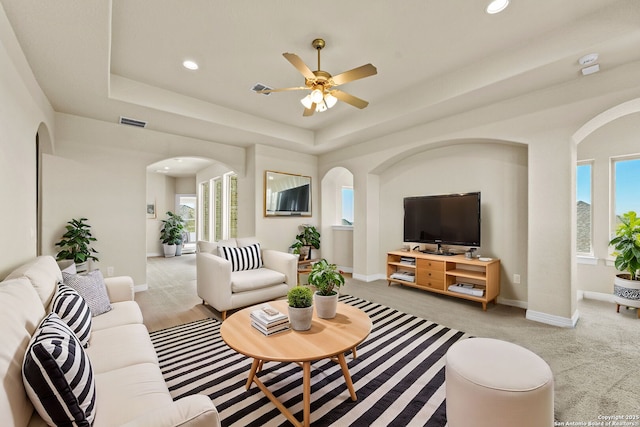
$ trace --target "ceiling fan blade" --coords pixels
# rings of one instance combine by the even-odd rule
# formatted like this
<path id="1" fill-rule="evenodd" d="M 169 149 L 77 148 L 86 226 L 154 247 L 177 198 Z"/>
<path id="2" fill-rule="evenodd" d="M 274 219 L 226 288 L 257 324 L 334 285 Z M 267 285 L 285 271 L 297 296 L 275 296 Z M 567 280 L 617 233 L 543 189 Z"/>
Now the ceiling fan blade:
<path id="1" fill-rule="evenodd" d="M 315 80 L 316 77 L 306 64 L 295 54 L 291 53 L 283 53 L 283 55 L 307 80 Z"/>
<path id="2" fill-rule="evenodd" d="M 338 99 L 360 109 L 367 107 L 369 103 L 364 100 L 339 90 L 333 90 L 329 92 Z"/>
<path id="3" fill-rule="evenodd" d="M 367 64 L 348 71 L 344 72 L 332 77 L 333 82 L 335 86 L 347 83 L 348 82 L 360 79 L 377 74 L 377 68 L 371 64 Z"/>
<path id="4" fill-rule="evenodd" d="M 302 90 L 309 89 L 306 87 L 291 87 L 289 88 L 267 89 L 256 91 L 254 92 L 259 93 L 264 93 L 278 92 L 289 91 Z"/>
<path id="5" fill-rule="evenodd" d="M 307 109 L 304 110 L 303 115 L 305 117 L 312 116 L 314 113 L 316 109 L 316 104 L 314 103 L 312 103 L 311 107 Z"/>

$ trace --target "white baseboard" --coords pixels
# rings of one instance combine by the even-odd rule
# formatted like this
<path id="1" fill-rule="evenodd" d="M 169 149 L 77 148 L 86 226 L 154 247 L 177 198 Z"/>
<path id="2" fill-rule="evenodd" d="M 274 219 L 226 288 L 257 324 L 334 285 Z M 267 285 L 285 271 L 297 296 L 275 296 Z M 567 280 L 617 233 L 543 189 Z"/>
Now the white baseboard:
<path id="1" fill-rule="evenodd" d="M 602 301 L 606 302 L 615 303 L 613 294 L 599 292 L 587 291 L 578 291 L 578 299 L 589 299 Z"/>
<path id="2" fill-rule="evenodd" d="M 499 297 L 498 296 L 497 301 L 499 304 L 511 306 L 524 309 L 526 310 L 528 308 L 528 304 L 526 301 L 514 300 Z"/>
<path id="3" fill-rule="evenodd" d="M 574 328 L 579 318 L 579 314 L 578 310 L 575 311 L 571 318 L 567 318 L 559 316 L 549 314 L 528 309 L 526 312 L 526 319 L 555 326 L 569 328 Z"/>
<path id="4" fill-rule="evenodd" d="M 158 253 L 160 252 L 156 253 L 152 252 L 151 253 L 147 253 L 146 256 L 147 257 L 157 257 L 164 256 L 164 253 Z"/>
<path id="5" fill-rule="evenodd" d="M 148 286 L 145 282 L 145 284 L 138 285 L 134 285 L 134 293 L 146 291 L 148 290 Z"/>
<path id="6" fill-rule="evenodd" d="M 366 282 L 370 282 L 378 280 L 386 280 L 386 275 L 382 274 L 366 275 L 356 274 L 354 273 L 352 277 L 355 279 Z"/>
<path id="7" fill-rule="evenodd" d="M 338 266 L 337 265 L 338 269 L 339 270 L 345 273 L 353 273 L 353 269 L 352 267 Z"/>

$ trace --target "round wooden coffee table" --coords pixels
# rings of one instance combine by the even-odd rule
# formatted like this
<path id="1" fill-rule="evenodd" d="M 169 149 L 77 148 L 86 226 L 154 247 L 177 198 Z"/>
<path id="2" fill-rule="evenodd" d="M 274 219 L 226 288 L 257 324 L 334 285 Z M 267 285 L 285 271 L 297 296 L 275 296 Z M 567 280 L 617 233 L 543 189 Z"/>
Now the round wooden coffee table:
<path id="1" fill-rule="evenodd" d="M 224 321 L 220 330 L 223 340 L 234 350 L 254 359 L 246 385 L 247 390 L 254 382 L 293 425 L 309 427 L 310 423 L 311 362 L 328 358 L 337 361 L 340 365 L 352 400 L 358 400 L 350 376 L 344 353 L 351 350 L 356 357 L 355 350 L 356 346 L 365 340 L 371 331 L 372 323 L 368 315 L 358 308 L 339 302 L 336 317 L 332 319 L 320 319 L 314 314 L 311 329 L 307 331 L 296 331 L 290 330 L 272 335 L 266 336 L 251 326 L 250 313 L 261 305 L 246 308 L 233 314 Z M 265 361 L 290 362 L 298 363 L 303 368 L 303 423 L 299 422 L 293 415 L 268 389 L 256 376 Z M 287 302 L 283 300 L 267 303 L 283 313 L 287 314 Z"/>

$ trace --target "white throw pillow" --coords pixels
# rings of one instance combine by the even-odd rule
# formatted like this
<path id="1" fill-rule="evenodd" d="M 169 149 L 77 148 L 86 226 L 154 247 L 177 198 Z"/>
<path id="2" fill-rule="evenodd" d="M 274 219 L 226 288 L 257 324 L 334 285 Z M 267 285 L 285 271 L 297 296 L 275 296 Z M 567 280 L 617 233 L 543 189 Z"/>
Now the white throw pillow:
<path id="1" fill-rule="evenodd" d="M 112 310 L 102 274 L 99 270 L 95 270 L 83 275 L 76 275 L 68 274 L 63 272 L 63 278 L 64 284 L 69 286 L 76 290 L 88 304 L 94 317 Z"/>

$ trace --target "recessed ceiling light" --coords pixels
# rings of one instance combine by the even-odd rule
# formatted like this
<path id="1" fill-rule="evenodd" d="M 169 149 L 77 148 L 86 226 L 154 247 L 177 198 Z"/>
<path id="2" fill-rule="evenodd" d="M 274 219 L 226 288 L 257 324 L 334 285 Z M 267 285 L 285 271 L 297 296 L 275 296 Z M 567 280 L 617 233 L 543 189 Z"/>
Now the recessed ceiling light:
<path id="1" fill-rule="evenodd" d="M 489 14 L 496 14 L 504 10 L 509 4 L 509 0 L 494 0 L 487 6 L 486 11 Z"/>
<path id="2" fill-rule="evenodd" d="M 199 67 L 197 63 L 193 61 L 189 60 L 185 60 L 182 65 L 186 68 L 190 70 L 197 70 Z"/>

